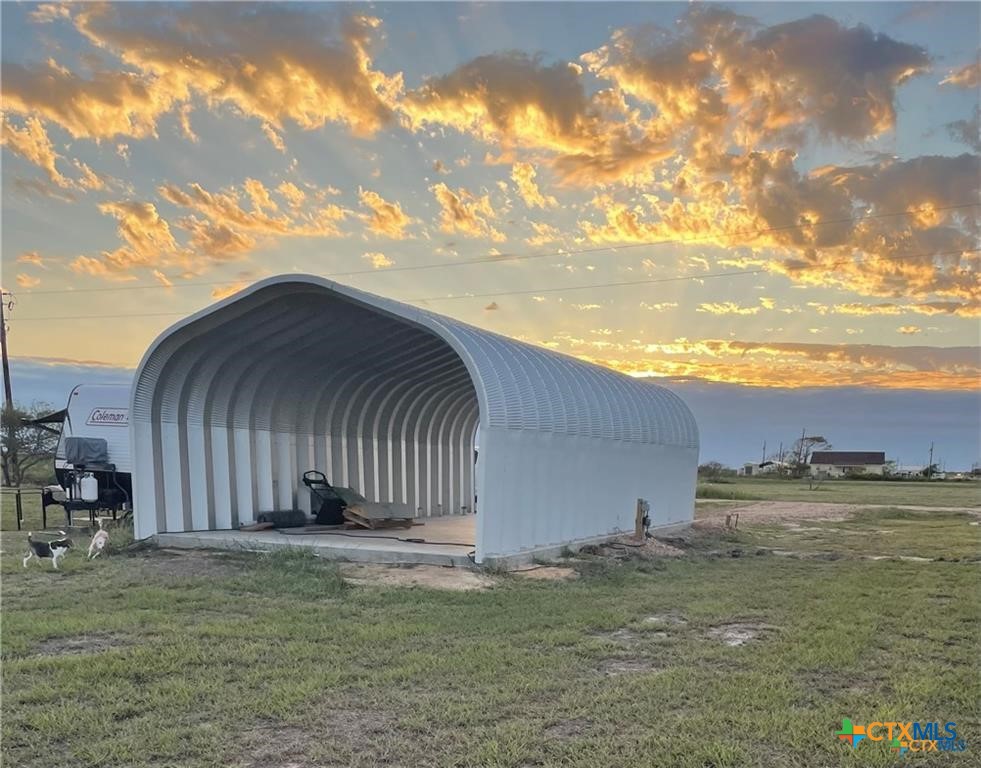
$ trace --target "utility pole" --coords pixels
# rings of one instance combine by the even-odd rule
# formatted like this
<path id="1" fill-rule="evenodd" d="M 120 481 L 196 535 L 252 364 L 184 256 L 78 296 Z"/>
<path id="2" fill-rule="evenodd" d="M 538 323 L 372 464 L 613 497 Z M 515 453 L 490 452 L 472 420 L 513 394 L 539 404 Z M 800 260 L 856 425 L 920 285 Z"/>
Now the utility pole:
<path id="1" fill-rule="evenodd" d="M 4 481 L 9 482 L 11 477 L 11 469 L 17 466 L 16 435 L 16 428 L 14 422 L 14 409 L 11 380 L 9 368 L 6 319 L 5 311 L 8 307 L 7 302 L 11 294 L 0 289 L 0 348 L 2 348 L 2 367 L 4 382 L 4 410 L 7 432 L 7 454 L 3 456 Z M 13 308 L 12 300 L 9 308 Z"/>
<path id="2" fill-rule="evenodd" d="M 766 461 L 766 441 L 764 440 L 763 443 L 762 450 L 761 467 Z"/>
<path id="3" fill-rule="evenodd" d="M 929 459 L 927 467 L 926 474 L 928 479 L 932 477 L 933 472 L 932 468 L 933 464 L 934 442 L 931 442 L 929 453 Z"/>

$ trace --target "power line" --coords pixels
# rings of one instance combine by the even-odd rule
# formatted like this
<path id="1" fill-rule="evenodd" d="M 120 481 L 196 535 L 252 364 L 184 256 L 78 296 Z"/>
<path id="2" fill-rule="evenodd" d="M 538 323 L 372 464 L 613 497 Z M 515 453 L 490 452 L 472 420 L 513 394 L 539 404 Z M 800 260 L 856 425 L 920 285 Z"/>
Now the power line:
<path id="1" fill-rule="evenodd" d="M 420 297 L 406 300 L 412 302 L 420 302 L 442 300 L 453 300 L 471 298 L 483 298 L 516 295 L 533 295 L 566 291 L 595 289 L 704 279 L 709 278 L 730 277 L 769 273 L 767 268 L 756 268 L 758 269 L 703 274 L 699 275 L 687 275 L 593 284 L 576 286 L 527 289 L 446 296 Z M 891 261 L 977 252 L 981 249 L 960 249 L 951 251 L 901 255 L 882 258 Z M 832 268 L 843 264 L 854 263 L 862 263 L 868 259 L 843 259 L 827 265 Z"/>
<path id="2" fill-rule="evenodd" d="M 403 300 L 409 302 L 423 302 L 482 298 L 517 295 L 531 295 L 569 291 L 600 289 L 606 288 L 731 277 L 769 273 L 768 269 L 762 267 L 757 269 L 664 277 L 560 287 L 498 291 L 475 294 L 421 297 Z M 57 316 L 19 318 L 19 322 L 34 321 L 87 320 L 179 316 L 186 316 L 197 310 L 186 312 L 140 313 L 132 314 Z M 980 248 L 935 252 L 927 252 L 916 254 L 902 254 L 881 259 L 891 261 L 979 252 Z M 862 263 L 869 259 L 842 259 L 827 265 L 832 268 L 846 263 Z"/>
<path id="3" fill-rule="evenodd" d="M 564 249 L 548 252 L 504 254 L 488 254 L 468 259 L 389 267 L 381 269 L 370 268 L 327 273 L 321 276 L 328 278 L 367 275 L 379 275 L 389 273 L 449 268 L 488 263 L 509 262 L 561 256 L 574 256 L 611 251 L 615 252 L 639 248 L 669 245 L 681 245 L 723 238 L 757 237 L 778 232 L 813 227 L 899 217 L 925 212 L 958 210 L 979 207 L 979 202 L 937 207 L 929 206 L 893 212 L 826 220 L 805 224 L 792 224 L 747 231 L 669 239 L 575 249 Z M 160 284 L 109 286 L 91 288 L 34 290 L 24 294 L 28 296 L 165 289 L 192 287 L 210 287 L 235 284 L 243 280 L 232 280 L 185 282 L 168 285 Z"/>

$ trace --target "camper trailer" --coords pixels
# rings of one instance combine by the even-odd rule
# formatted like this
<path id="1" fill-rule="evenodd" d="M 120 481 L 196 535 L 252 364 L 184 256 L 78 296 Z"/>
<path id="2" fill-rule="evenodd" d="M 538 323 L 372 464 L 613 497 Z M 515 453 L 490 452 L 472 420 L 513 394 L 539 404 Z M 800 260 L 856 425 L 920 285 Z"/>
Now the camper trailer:
<path id="1" fill-rule="evenodd" d="M 59 485 L 45 490 L 43 501 L 44 508 L 54 503 L 63 506 L 70 517 L 73 511 L 86 511 L 92 514 L 102 509 L 115 513 L 129 510 L 132 492 L 129 417 L 130 386 L 124 385 L 78 385 L 71 391 L 65 409 L 44 419 L 47 424 L 61 422 L 61 430 L 55 457 L 55 472 Z"/>

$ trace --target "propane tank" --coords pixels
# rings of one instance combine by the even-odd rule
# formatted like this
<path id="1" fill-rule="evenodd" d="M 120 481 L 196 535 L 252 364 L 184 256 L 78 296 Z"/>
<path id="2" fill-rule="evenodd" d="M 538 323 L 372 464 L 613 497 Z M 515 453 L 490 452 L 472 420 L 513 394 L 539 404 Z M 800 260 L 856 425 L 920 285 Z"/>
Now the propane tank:
<path id="1" fill-rule="evenodd" d="M 91 472 L 86 472 L 80 481 L 81 495 L 82 500 L 86 502 L 94 502 L 98 500 L 99 496 L 98 485 L 98 481 Z"/>

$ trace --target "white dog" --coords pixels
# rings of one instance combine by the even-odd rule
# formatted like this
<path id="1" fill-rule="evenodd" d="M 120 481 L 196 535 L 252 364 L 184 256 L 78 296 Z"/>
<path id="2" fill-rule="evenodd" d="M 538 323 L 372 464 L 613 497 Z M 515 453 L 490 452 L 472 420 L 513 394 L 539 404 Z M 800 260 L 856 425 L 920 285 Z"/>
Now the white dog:
<path id="1" fill-rule="evenodd" d="M 103 523 L 103 519 L 99 517 L 99 530 L 94 534 L 88 550 L 88 558 L 93 559 L 102 553 L 109 541 L 109 534 L 104 528 Z"/>

